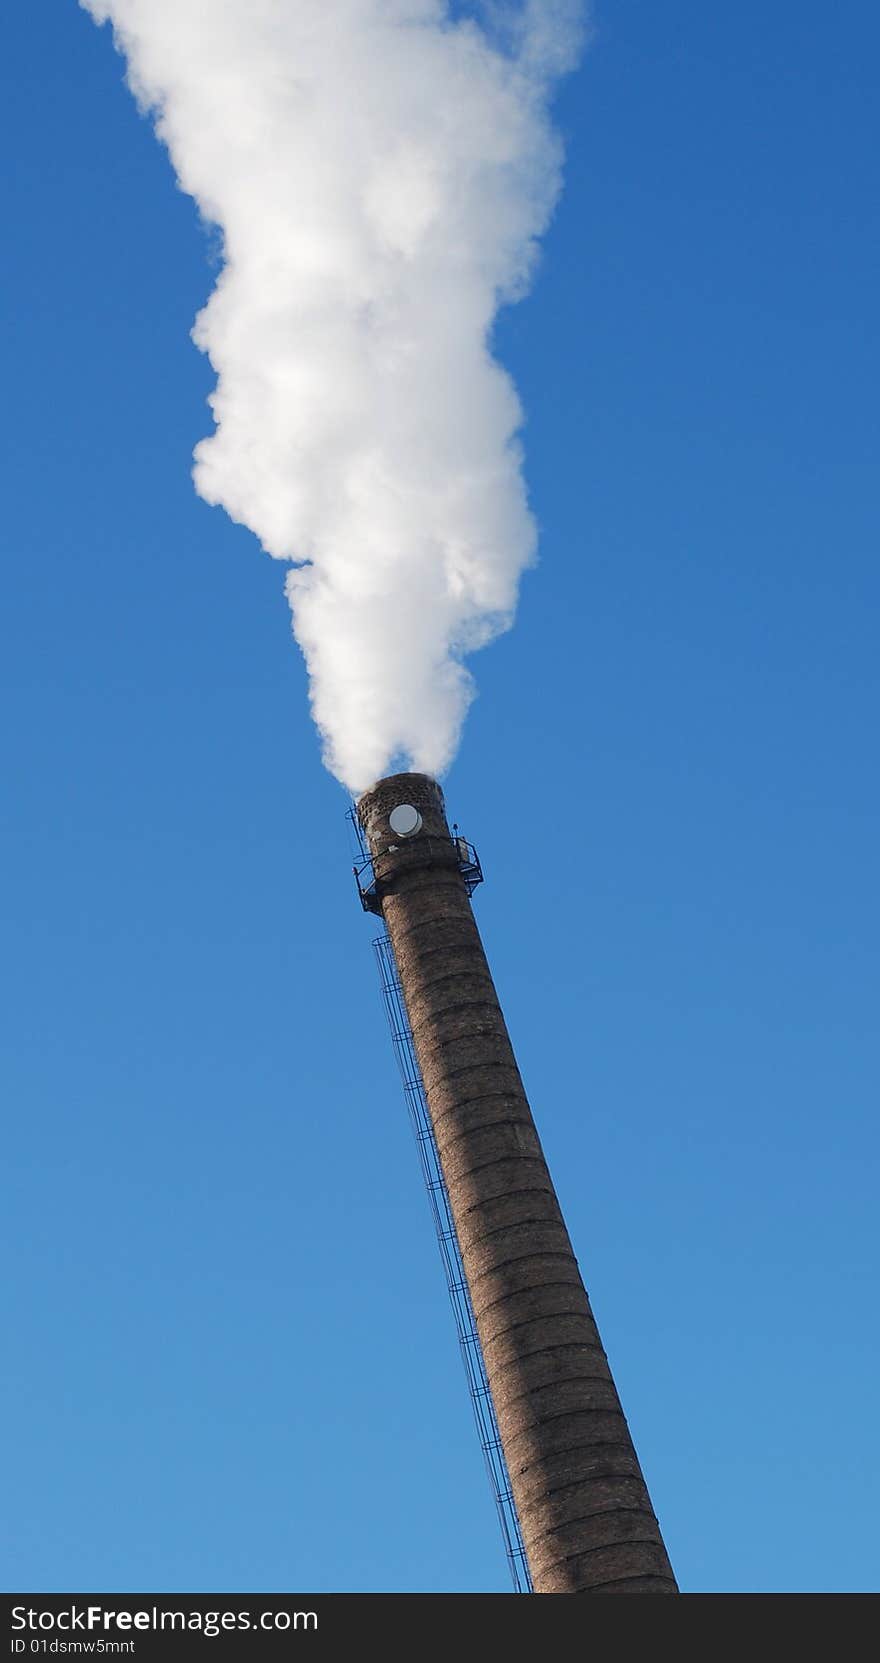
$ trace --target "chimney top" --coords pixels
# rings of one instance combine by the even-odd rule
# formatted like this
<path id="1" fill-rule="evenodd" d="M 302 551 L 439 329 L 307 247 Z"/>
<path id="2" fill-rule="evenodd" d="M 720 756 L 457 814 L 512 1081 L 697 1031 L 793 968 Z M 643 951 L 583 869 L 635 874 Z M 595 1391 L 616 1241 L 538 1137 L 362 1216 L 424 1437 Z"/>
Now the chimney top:
<path id="1" fill-rule="evenodd" d="M 425 834 L 448 839 L 450 834 L 446 820 L 443 793 L 438 783 L 429 775 L 407 772 L 389 776 L 378 781 L 359 798 L 356 807 L 357 816 L 366 836 L 371 854 L 375 855 L 396 844 L 401 844 Z"/>

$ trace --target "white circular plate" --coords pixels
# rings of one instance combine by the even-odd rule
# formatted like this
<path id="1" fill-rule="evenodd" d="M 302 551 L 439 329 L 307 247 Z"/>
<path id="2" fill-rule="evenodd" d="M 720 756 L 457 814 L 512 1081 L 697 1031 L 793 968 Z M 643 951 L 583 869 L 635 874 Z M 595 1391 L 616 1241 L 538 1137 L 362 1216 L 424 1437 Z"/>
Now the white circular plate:
<path id="1" fill-rule="evenodd" d="M 397 836 L 406 837 L 412 836 L 419 831 L 422 825 L 422 817 L 416 808 L 409 804 L 402 804 L 393 809 L 389 817 L 389 822 L 392 830 Z"/>

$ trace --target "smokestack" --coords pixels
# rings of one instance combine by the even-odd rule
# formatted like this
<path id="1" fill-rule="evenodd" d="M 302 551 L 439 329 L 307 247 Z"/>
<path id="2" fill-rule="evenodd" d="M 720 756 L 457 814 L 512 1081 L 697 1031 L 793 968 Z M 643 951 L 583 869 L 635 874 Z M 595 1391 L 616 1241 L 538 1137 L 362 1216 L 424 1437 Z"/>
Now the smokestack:
<path id="1" fill-rule="evenodd" d="M 537 1134 L 472 911 L 460 843 L 449 832 L 441 787 L 425 774 L 401 773 L 381 780 L 361 797 L 356 808 L 375 871 L 374 906 L 384 919 L 394 953 L 482 1348 L 485 1366 L 535 1592 L 676 1593 L 675 1580 Z"/>

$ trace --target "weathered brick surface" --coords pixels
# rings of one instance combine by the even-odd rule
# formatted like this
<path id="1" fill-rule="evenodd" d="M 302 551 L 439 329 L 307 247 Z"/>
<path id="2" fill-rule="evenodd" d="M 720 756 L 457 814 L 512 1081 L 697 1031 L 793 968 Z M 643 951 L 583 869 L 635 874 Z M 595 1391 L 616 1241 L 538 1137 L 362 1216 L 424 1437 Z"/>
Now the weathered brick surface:
<path id="1" fill-rule="evenodd" d="M 595 1435 L 576 1451 L 569 1450 L 561 1454 L 544 1452 L 534 1463 L 521 1466 L 517 1478 L 517 1498 L 529 1512 L 531 1540 L 547 1526 L 548 1517 L 557 1519 L 564 1505 L 564 1498 L 573 1486 L 579 1485 L 588 1491 L 595 1484 L 609 1482 L 613 1487 L 618 1480 L 636 1479 L 640 1486 L 643 1482 L 637 1458 L 627 1430 L 617 1426 L 613 1436 L 603 1440 Z M 619 1487 L 622 1494 L 627 1492 L 622 1482 Z"/>
<path id="2" fill-rule="evenodd" d="M 676 1585 L 534 1125 L 448 827 L 440 788 L 426 776 L 406 773 L 379 782 L 357 805 L 379 884 L 384 920 L 393 946 L 475 1314 L 499 1428 L 536 1592 L 676 1592 Z M 423 817 L 420 831 L 408 839 L 395 837 L 388 820 L 394 806 L 411 802 Z"/>

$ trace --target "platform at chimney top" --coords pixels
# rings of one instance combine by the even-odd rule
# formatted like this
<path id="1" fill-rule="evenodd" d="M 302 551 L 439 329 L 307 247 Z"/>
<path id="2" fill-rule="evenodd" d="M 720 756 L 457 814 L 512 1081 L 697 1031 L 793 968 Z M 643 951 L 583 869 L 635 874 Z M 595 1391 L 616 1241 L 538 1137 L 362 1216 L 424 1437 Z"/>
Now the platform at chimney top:
<path id="1" fill-rule="evenodd" d="M 424 864 L 456 866 L 470 896 L 484 878 L 477 850 L 459 832 L 458 826 L 448 827 L 442 790 L 431 776 L 415 773 L 400 773 L 381 780 L 362 795 L 349 815 L 358 840 L 360 856 L 353 869 L 363 910 L 381 917 L 383 886 L 394 870 Z"/>

